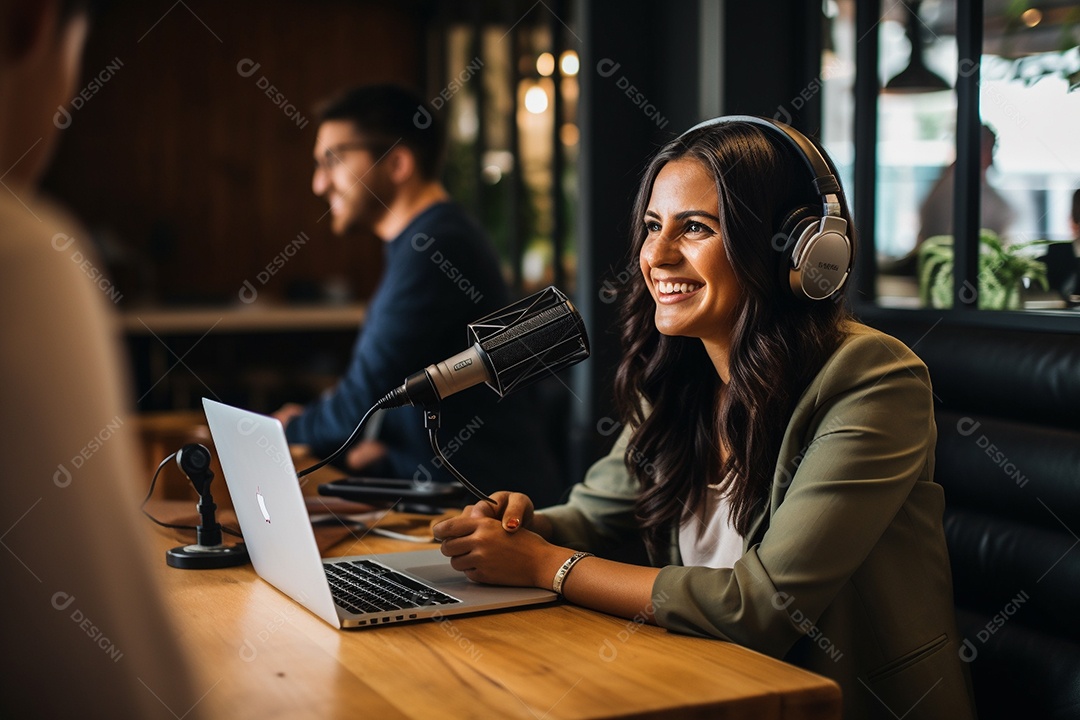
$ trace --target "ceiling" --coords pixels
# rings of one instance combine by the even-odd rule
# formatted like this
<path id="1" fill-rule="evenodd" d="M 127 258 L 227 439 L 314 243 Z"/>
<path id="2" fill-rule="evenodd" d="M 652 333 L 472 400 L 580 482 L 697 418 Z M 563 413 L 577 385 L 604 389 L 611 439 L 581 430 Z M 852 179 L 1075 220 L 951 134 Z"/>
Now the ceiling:
<path id="1" fill-rule="evenodd" d="M 1047 0 L 1040 2 L 1009 0 L 984 0 L 984 53 L 1007 57 L 1017 57 L 1038 53 L 1062 51 L 1080 45 L 1080 2 L 1068 2 L 1061 0 Z M 883 17 L 904 24 L 908 10 L 918 4 L 920 18 L 934 35 L 955 35 L 957 24 L 963 20 L 956 17 L 956 0 L 925 0 L 920 3 L 908 0 L 894 3 L 888 2 L 890 6 Z M 1032 12 L 1027 17 L 1032 27 L 1021 20 L 1019 11 L 1026 5 Z"/>

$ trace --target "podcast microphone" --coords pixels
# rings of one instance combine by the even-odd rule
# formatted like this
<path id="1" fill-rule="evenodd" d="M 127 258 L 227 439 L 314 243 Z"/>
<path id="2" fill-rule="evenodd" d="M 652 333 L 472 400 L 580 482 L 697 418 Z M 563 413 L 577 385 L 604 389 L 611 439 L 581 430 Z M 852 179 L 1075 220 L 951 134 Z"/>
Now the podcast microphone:
<path id="1" fill-rule="evenodd" d="M 250 562 L 245 544 L 227 545 L 222 543 L 221 525 L 216 520 L 215 513 L 217 506 L 213 498 L 210 486 L 215 474 L 211 470 L 211 455 L 206 447 L 197 443 L 189 443 L 175 453 L 176 461 L 181 470 L 193 484 L 199 496 L 197 510 L 200 515 L 200 523 L 196 528 L 196 543 L 169 549 L 166 554 L 167 566 L 183 569 L 209 569 L 235 566 Z"/>
<path id="2" fill-rule="evenodd" d="M 446 458 L 439 446 L 436 433 L 440 423 L 439 400 L 484 382 L 501 397 L 587 358 L 590 353 L 584 322 L 568 297 L 554 286 L 549 287 L 467 325 L 469 349 L 408 376 L 401 386 L 389 392 L 370 408 L 342 446 L 328 457 L 298 473 L 300 478 L 330 463 L 348 449 L 374 411 L 410 405 L 421 407 L 431 446 L 442 467 L 476 497 L 493 504 L 493 500 L 470 483 Z M 362 499 L 369 488 L 341 488 L 329 483 L 319 486 L 320 493 Z"/>
<path id="3" fill-rule="evenodd" d="M 451 395 L 484 382 L 502 398 L 507 394 L 587 358 L 590 353 L 584 322 L 568 297 L 553 285 L 467 325 L 470 348 L 410 375 L 401 386 L 387 394 L 378 404 L 382 409 L 408 405 L 429 407 Z"/>

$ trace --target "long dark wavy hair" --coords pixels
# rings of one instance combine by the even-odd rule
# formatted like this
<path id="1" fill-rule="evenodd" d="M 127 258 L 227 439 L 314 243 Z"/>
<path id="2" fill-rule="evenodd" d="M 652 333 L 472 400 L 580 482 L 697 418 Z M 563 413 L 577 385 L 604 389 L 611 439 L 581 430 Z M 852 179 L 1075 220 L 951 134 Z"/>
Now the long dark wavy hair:
<path id="1" fill-rule="evenodd" d="M 647 235 L 644 220 L 655 178 L 667 162 L 688 157 L 701 162 L 716 180 L 723 247 L 741 287 L 730 344 L 730 381 L 722 394 L 723 383 L 699 338 L 663 336 L 654 325 L 655 305 L 641 273 L 634 273 L 620 292 L 623 354 L 615 379 L 615 401 L 621 417 L 634 430 L 624 460 L 642 487 L 635 510 L 649 548 L 663 546 L 672 527 L 678 524 L 685 507 L 700 508 L 708 485 L 718 483 L 730 499 L 732 524 L 745 537 L 754 518 L 767 504 L 783 435 L 797 399 L 840 342 L 848 314 L 842 299 L 812 302 L 796 299 L 781 281 L 781 244 L 775 238 L 784 217 L 795 207 L 808 206 L 819 216 L 823 203 L 811 185 L 811 172 L 792 148 L 766 130 L 747 122 L 728 122 L 692 131 L 663 146 L 646 168 L 636 198 L 631 222 L 632 258 L 638 260 Z M 846 201 L 841 195 L 842 214 L 849 222 L 849 237 L 855 235 Z"/>

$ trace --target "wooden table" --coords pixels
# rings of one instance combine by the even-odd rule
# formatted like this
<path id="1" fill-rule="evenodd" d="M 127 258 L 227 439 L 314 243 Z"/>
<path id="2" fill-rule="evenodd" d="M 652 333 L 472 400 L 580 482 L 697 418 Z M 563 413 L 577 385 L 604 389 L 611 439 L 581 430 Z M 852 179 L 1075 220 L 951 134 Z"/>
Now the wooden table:
<path id="1" fill-rule="evenodd" d="M 158 572 L 181 636 L 196 665 L 197 693 L 207 693 L 199 705 L 209 717 L 342 718 L 588 718 L 611 717 L 660 718 L 840 718 L 840 690 L 834 682 L 733 644 L 670 634 L 663 630 L 561 603 L 529 609 L 348 631 L 333 628 L 257 577 L 251 566 L 211 571 L 174 570 L 161 563 Z M 334 556 L 432 547 L 355 532 L 324 552 Z M 377 527 L 424 535 L 430 518 L 394 513 L 381 520 Z M 183 536 L 156 527 L 148 531 L 161 554 Z M 320 530 L 320 547 L 327 547 L 327 536 Z"/>

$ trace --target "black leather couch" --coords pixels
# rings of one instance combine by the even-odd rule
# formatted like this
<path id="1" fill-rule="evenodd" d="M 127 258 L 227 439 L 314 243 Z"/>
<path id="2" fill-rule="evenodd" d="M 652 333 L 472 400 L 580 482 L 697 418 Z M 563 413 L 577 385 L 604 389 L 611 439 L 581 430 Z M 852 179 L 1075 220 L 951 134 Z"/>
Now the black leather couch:
<path id="1" fill-rule="evenodd" d="M 969 661 L 980 718 L 1044 718 L 1051 719 L 1080 718 L 1080 334 L 1044 333 L 957 326 L 931 320 L 872 318 L 868 323 L 902 340 L 928 364 L 935 394 L 938 434 L 936 478 L 946 491 L 945 529 L 951 558 L 959 629 L 964 642 L 960 657 Z"/>

